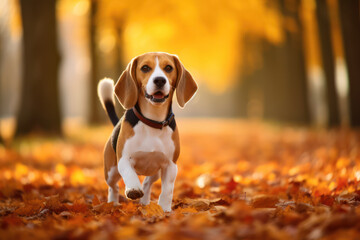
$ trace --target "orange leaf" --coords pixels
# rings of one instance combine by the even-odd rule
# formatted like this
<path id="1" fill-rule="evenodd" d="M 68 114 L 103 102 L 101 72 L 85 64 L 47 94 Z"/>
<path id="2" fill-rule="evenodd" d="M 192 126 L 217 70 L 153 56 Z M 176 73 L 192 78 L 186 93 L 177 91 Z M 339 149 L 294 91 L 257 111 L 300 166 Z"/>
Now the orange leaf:
<path id="1" fill-rule="evenodd" d="M 279 201 L 278 197 L 269 195 L 258 195 L 254 197 L 253 196 L 252 202 L 252 206 L 255 208 L 270 208 L 275 207 L 275 203 L 276 205 Z"/>
<path id="2" fill-rule="evenodd" d="M 323 204 L 331 207 L 334 203 L 335 200 L 333 196 L 327 195 L 321 195 L 320 199 L 320 203 L 322 203 Z"/>
<path id="3" fill-rule="evenodd" d="M 18 226 L 23 224 L 23 222 L 21 218 L 16 216 L 13 216 L 9 215 L 11 216 L 6 216 L 2 218 L 1 223 L 1 227 L 5 229 L 12 226 Z"/>
<path id="4" fill-rule="evenodd" d="M 157 204 L 153 202 L 152 201 L 149 205 L 143 206 L 140 207 L 140 212 L 141 212 L 143 216 L 148 217 L 162 217 L 164 216 L 164 212 L 161 207 Z"/>
<path id="5" fill-rule="evenodd" d="M 96 212 L 103 213 L 111 213 L 114 208 L 114 206 L 113 202 L 109 202 L 111 203 L 102 203 L 93 207 L 93 208 Z"/>
<path id="6" fill-rule="evenodd" d="M 88 211 L 89 210 L 89 206 L 85 203 L 76 202 L 73 204 L 67 204 L 66 206 L 68 210 L 76 213 L 84 213 Z"/>
<path id="7" fill-rule="evenodd" d="M 25 202 L 24 206 L 21 207 L 17 209 L 16 210 L 14 213 L 19 215 L 22 216 L 31 216 L 39 213 L 42 208 L 44 207 L 44 203 L 40 200 L 36 199 L 38 200 L 31 200 L 27 202 Z"/>
<path id="8" fill-rule="evenodd" d="M 92 205 L 95 206 L 100 204 L 101 203 L 97 196 L 98 195 L 94 195 L 94 197 L 92 201 Z"/>

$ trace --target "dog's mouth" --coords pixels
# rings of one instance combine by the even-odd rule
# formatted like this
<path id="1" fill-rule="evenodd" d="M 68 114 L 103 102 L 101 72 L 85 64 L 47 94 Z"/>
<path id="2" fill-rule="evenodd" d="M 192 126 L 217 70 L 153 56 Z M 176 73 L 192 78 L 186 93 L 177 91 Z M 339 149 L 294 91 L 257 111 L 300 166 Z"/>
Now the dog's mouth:
<path id="1" fill-rule="evenodd" d="M 157 103 L 161 103 L 165 101 L 169 96 L 169 94 L 165 95 L 164 96 L 163 92 L 159 91 L 156 92 L 151 95 L 149 94 L 145 91 L 145 97 L 151 101 Z"/>

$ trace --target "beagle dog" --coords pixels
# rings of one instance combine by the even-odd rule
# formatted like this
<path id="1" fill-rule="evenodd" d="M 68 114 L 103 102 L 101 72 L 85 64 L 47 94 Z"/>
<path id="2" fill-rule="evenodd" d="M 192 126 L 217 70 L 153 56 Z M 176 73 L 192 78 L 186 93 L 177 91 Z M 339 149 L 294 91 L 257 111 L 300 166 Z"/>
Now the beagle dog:
<path id="1" fill-rule="evenodd" d="M 105 145 L 104 156 L 105 179 L 108 185 L 108 202 L 118 203 L 118 181 L 122 177 L 125 184 L 125 194 L 127 198 L 134 200 L 140 198 L 140 203 L 146 205 L 150 203 L 151 185 L 161 176 L 162 185 L 158 203 L 166 213 L 171 211 L 174 184 L 177 173 L 177 167 L 176 163 L 180 153 L 179 135 L 172 109 L 172 99 L 175 89 L 178 104 L 182 108 L 193 97 L 198 87 L 192 76 L 184 67 L 177 56 L 165 53 L 155 52 L 134 57 L 123 72 L 114 87 L 113 80 L 105 78 L 98 83 L 98 93 L 100 100 L 114 127 L 112 134 Z M 116 114 L 114 106 L 114 93 L 125 110 L 123 117 L 119 120 Z M 142 185 L 139 180 L 138 175 L 145 175 L 146 177 Z"/>

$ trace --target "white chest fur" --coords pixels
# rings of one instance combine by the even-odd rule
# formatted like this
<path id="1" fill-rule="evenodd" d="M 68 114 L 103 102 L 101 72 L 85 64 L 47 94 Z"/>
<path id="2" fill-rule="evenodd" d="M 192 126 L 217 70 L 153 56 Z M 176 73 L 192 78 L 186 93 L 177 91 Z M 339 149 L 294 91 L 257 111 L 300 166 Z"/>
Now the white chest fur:
<path id="1" fill-rule="evenodd" d="M 125 142 L 122 153 L 122 157 L 126 157 L 130 159 L 130 163 L 134 168 L 138 175 L 143 175 L 150 176 L 156 174 L 159 170 L 167 167 L 172 160 L 175 147 L 172 137 L 173 131 L 169 126 L 165 127 L 161 130 L 150 127 L 139 121 L 133 129 L 135 134 Z"/>

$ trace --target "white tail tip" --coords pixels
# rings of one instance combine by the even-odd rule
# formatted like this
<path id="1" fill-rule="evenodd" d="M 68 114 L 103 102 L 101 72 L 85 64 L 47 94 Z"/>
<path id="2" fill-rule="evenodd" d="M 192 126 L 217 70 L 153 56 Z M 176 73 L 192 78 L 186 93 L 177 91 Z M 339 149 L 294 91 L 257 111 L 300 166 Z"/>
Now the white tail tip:
<path id="1" fill-rule="evenodd" d="M 98 94 L 100 101 L 104 108 L 105 108 L 105 106 L 104 104 L 106 100 L 110 100 L 111 101 L 115 104 L 114 95 L 114 82 L 112 79 L 108 78 L 103 78 L 98 84 L 98 89 L 97 87 Z"/>

